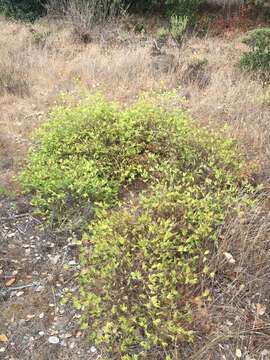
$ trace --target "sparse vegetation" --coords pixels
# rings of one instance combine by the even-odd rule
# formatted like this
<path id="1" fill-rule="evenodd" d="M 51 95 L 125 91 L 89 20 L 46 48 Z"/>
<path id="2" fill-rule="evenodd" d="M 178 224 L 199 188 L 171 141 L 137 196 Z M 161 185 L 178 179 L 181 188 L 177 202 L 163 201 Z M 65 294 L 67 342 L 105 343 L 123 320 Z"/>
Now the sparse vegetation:
<path id="1" fill-rule="evenodd" d="M 27 79 L 27 74 L 28 70 L 23 62 L 24 62 L 24 59 L 19 60 L 19 59 L 15 60 L 15 56 L 20 57 L 20 54 L 16 55 L 11 52 L 9 53 L 3 53 L 0 62 L 0 95 L 7 94 L 17 95 L 21 97 L 29 95 L 30 89 L 29 79 Z"/>

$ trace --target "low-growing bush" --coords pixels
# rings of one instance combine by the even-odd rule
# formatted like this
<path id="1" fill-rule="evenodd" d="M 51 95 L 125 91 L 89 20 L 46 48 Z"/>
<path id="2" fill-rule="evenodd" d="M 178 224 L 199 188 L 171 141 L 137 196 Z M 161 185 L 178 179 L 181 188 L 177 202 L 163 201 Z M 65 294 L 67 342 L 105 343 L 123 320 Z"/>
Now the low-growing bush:
<path id="1" fill-rule="evenodd" d="M 243 54 L 240 62 L 240 66 L 245 70 L 257 73 L 265 81 L 270 81 L 270 28 L 262 28 L 251 31 L 242 41 L 250 47 L 250 51 Z"/>
<path id="2" fill-rule="evenodd" d="M 198 166 L 212 167 L 211 151 L 212 142 L 218 140 L 209 140 L 209 134 L 199 130 L 194 126 L 186 113 L 165 113 L 159 107 L 140 102 L 131 109 L 121 111 L 114 105 L 108 103 L 98 96 L 90 97 L 88 101 L 74 107 L 57 109 L 50 114 L 49 119 L 38 132 L 39 142 L 30 157 L 27 169 L 22 174 L 21 179 L 26 190 L 33 191 L 33 202 L 46 213 L 54 211 L 60 214 L 77 205 L 81 209 L 85 204 L 103 202 L 109 205 L 116 205 L 121 188 L 130 185 L 139 179 L 146 184 L 163 177 L 164 163 L 170 168 L 171 176 L 182 178 L 182 171 L 191 171 Z M 232 166 L 230 157 L 227 158 L 227 165 Z M 218 161 L 218 155 L 215 155 L 215 161 Z M 195 178 L 201 174 L 194 174 Z M 199 171 L 204 174 L 203 168 Z M 219 170 L 221 176 L 223 170 Z M 199 144 L 205 142 L 203 146 Z"/>
<path id="3" fill-rule="evenodd" d="M 73 298 L 74 306 L 78 309 L 82 309 L 82 328 L 89 328 L 92 340 L 108 349 L 118 358 L 129 359 L 144 356 L 169 359 L 177 354 L 183 342 L 192 341 L 194 333 L 193 312 L 197 304 L 210 300 L 206 282 L 214 275 L 209 269 L 208 255 L 217 239 L 219 225 L 221 225 L 229 208 L 233 208 L 240 199 L 239 191 L 243 180 L 241 169 L 243 165 L 240 160 L 233 141 L 203 129 L 198 129 L 184 113 L 175 113 L 158 110 L 154 108 L 141 108 L 153 122 L 151 128 L 156 134 L 156 140 L 165 151 L 158 154 L 158 162 L 154 165 L 155 171 L 149 180 L 150 186 L 138 196 L 132 197 L 130 201 L 123 201 L 117 211 L 106 210 L 98 212 L 96 221 L 90 225 L 90 234 L 85 235 L 80 259 L 83 267 L 81 278 L 80 296 Z M 157 113 L 162 115 L 151 117 Z M 89 244 L 93 245 L 89 251 Z"/>
<path id="4" fill-rule="evenodd" d="M 211 299 L 206 283 L 215 275 L 209 269 L 208 253 L 217 238 L 217 229 L 224 219 L 227 206 L 234 206 L 237 198 L 235 191 L 222 189 L 212 191 L 184 180 L 182 185 L 162 183 L 147 193 L 143 193 L 140 198 L 123 205 L 118 211 L 100 213 L 98 219 L 90 227 L 91 233 L 89 237 L 85 236 L 81 256 L 82 269 L 80 295 L 73 298 L 75 308 L 82 309 L 82 328 L 89 328 L 91 339 L 99 346 L 101 345 L 118 358 L 125 359 L 135 359 L 147 354 L 150 359 L 155 358 L 170 359 L 170 354 L 176 355 L 183 342 L 192 342 L 194 335 L 193 313 L 198 303 L 203 304 Z M 94 247 L 89 252 L 89 243 Z"/>
<path id="5" fill-rule="evenodd" d="M 25 190 L 33 193 L 33 201 L 45 214 L 50 214 L 57 209 L 58 215 L 69 214 L 70 209 L 79 213 L 90 203 L 94 211 L 90 229 L 83 237 L 80 259 L 82 270 L 79 294 L 72 298 L 75 308 L 82 310 L 82 329 L 90 328 L 91 337 L 97 345 L 102 345 L 109 352 L 121 359 L 139 358 L 144 355 L 155 357 L 160 353 L 163 358 L 170 359 L 170 354 L 175 353 L 183 341 L 192 341 L 194 332 L 193 313 L 196 304 L 210 300 L 206 282 L 214 275 L 209 268 L 208 255 L 218 237 L 218 230 L 230 208 L 234 208 L 242 196 L 249 188 L 245 185 L 244 166 L 234 141 L 223 133 L 217 134 L 205 128 L 199 128 L 188 113 L 167 106 L 175 100 L 175 94 L 145 98 L 128 108 L 121 109 L 98 96 L 91 97 L 74 107 L 60 108 L 52 112 L 48 121 L 38 133 L 39 141 L 31 154 L 27 168 L 21 177 Z"/>
<path id="6" fill-rule="evenodd" d="M 199 85 L 197 86 L 202 89 L 209 85 L 211 77 L 211 75 L 208 69 L 208 62 L 207 58 L 194 58 L 188 65 L 187 63 L 186 69 L 183 71 L 182 80 L 185 85 L 186 85 L 191 83 Z"/>

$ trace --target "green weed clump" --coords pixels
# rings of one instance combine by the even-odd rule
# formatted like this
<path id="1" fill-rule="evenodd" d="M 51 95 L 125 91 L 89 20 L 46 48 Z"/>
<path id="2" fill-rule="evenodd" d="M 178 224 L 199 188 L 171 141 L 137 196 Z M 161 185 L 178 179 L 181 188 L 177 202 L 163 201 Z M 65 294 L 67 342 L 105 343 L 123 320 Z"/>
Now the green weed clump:
<path id="1" fill-rule="evenodd" d="M 240 66 L 245 70 L 252 72 L 257 73 L 263 81 L 268 82 L 270 81 L 270 28 L 262 28 L 251 31 L 244 39 L 243 42 L 249 46 L 250 51 L 243 54 L 240 62 Z"/>
<path id="2" fill-rule="evenodd" d="M 211 271 L 208 257 L 218 236 L 218 230 L 223 221 L 227 211 L 240 201 L 240 193 L 246 190 L 243 165 L 235 142 L 223 133 L 217 134 L 207 128 L 199 128 L 188 113 L 167 107 L 165 97 L 161 96 L 159 101 L 142 99 L 130 108 L 122 109 L 105 101 L 98 95 L 77 106 L 59 109 L 51 113 L 49 121 L 39 131 L 39 142 L 30 157 L 28 167 L 21 176 L 24 187 L 33 193 L 35 204 L 48 215 L 57 207 L 60 214 L 67 214 L 67 210 L 79 211 L 90 202 L 94 210 L 94 218 L 84 236 L 82 242 L 80 259 L 82 268 L 79 293 L 72 298 L 75 308 L 82 310 L 82 329 L 89 328 L 92 339 L 118 358 L 127 359 L 160 355 L 169 360 L 183 341 L 192 341 L 194 334 L 193 312 L 196 303 L 210 300 L 206 282 L 215 275 Z"/>

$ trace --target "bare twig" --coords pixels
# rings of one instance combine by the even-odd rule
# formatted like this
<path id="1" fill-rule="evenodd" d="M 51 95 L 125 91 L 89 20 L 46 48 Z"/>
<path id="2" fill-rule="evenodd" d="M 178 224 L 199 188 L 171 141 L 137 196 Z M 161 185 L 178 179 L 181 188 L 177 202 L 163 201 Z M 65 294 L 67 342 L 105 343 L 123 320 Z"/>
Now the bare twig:
<path id="1" fill-rule="evenodd" d="M 25 214 L 12 215 L 14 216 L 6 217 L 0 217 L 0 221 L 11 221 L 21 218 L 28 216 L 29 216 L 29 213 L 23 213 Z"/>

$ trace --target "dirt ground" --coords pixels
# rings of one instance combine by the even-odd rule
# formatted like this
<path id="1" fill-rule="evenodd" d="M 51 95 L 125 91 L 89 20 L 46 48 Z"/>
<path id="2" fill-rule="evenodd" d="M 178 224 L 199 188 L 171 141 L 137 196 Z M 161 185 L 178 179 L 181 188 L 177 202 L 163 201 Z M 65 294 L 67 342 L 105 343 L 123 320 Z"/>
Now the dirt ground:
<path id="1" fill-rule="evenodd" d="M 76 289 L 75 279 L 80 269 L 76 259 L 76 248 L 66 240 L 69 234 L 54 232 L 42 229 L 40 221 L 33 214 L 27 198 L 22 198 L 15 200 L 1 198 L 0 204 L 0 330 L 0 336 L 5 336 L 9 340 L 0 342 L 0 359 L 18 360 L 81 359 L 93 360 L 98 358 L 97 349 L 84 339 L 78 327 L 78 323 L 80 315 L 67 305 L 62 305 L 61 300 L 66 288 Z M 63 264 L 68 264 L 70 269 L 63 271 Z"/>

